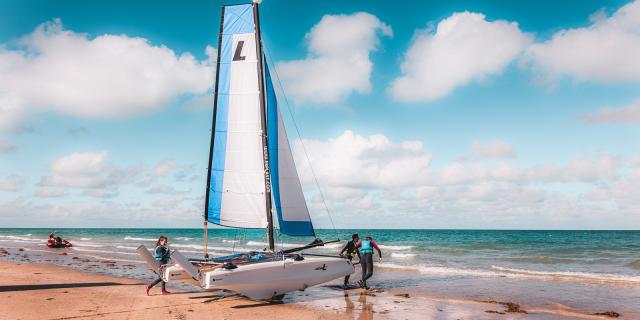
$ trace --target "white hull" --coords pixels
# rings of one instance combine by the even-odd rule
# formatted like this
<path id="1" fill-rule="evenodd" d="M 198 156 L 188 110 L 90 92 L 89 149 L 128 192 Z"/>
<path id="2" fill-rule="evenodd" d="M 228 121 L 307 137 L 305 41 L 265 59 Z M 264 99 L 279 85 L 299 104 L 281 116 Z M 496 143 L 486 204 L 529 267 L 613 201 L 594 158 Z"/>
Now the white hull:
<path id="1" fill-rule="evenodd" d="M 261 262 L 239 265 L 234 269 L 227 269 L 221 268 L 209 271 L 202 271 L 200 285 L 205 289 L 210 290 L 223 289 L 235 292 L 253 299 L 259 300 L 270 299 L 288 292 L 305 289 L 310 286 L 321 284 L 354 273 L 354 267 L 349 260 L 335 257 L 313 257 L 305 256 L 304 260 L 298 261 L 288 258 L 284 260 Z M 165 269 L 164 275 L 165 281 L 178 280 L 185 280 L 191 278 L 178 264 Z"/>

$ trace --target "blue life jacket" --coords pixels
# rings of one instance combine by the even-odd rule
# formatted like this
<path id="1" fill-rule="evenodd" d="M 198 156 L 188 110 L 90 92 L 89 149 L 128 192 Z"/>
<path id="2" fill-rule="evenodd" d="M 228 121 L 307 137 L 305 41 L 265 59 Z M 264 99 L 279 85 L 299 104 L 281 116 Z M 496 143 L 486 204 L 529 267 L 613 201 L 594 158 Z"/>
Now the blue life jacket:
<path id="1" fill-rule="evenodd" d="M 360 251 L 362 254 L 373 253 L 373 247 L 370 240 L 362 240 L 361 244 Z"/>
<path id="2" fill-rule="evenodd" d="M 170 251 L 166 246 L 160 245 L 155 248 L 154 257 L 156 261 L 165 261 L 169 260 L 170 256 Z"/>

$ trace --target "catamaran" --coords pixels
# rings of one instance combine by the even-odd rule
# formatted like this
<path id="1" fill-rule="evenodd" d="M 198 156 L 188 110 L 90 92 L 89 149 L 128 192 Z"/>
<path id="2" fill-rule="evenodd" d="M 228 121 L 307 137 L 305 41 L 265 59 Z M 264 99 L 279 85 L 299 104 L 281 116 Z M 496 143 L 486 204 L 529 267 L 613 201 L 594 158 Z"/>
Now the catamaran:
<path id="1" fill-rule="evenodd" d="M 143 245 L 137 250 L 156 273 L 160 274 L 165 281 L 190 280 L 208 290 L 224 289 L 258 300 L 280 299 L 286 293 L 333 280 L 354 273 L 354 267 L 350 261 L 341 257 L 307 254 L 302 251 L 329 243 L 317 239 L 307 246 L 280 251 L 275 250 L 273 213 L 275 212 L 280 232 L 285 235 L 315 237 L 315 233 L 294 161 L 261 41 L 258 1 L 253 3 L 223 6 L 218 45 L 213 119 L 204 214 L 204 259 L 188 259 L 176 251 L 171 255 L 175 264 L 161 268 Z M 237 228 L 267 229 L 269 251 L 241 253 L 223 257 L 209 258 L 207 250 L 207 222 L 223 226 Z"/>

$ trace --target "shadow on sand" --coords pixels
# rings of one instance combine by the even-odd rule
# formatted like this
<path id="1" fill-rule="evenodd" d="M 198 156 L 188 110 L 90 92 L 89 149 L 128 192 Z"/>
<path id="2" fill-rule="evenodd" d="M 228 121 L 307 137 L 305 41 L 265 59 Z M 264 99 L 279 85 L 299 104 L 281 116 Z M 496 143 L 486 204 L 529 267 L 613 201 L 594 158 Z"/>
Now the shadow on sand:
<path id="1" fill-rule="evenodd" d="M 135 283 L 131 284 L 129 283 L 107 282 L 94 282 L 90 283 L 71 283 L 49 284 L 22 285 L 16 285 L 0 286 L 0 292 L 21 291 L 54 289 L 71 288 L 96 287 L 107 286 L 133 285 L 140 285 L 140 283 Z"/>
<path id="2" fill-rule="evenodd" d="M 254 304 L 253 304 L 240 305 L 232 306 L 232 308 L 237 309 L 241 309 L 258 307 L 273 306 L 273 305 L 284 304 L 284 302 L 282 301 L 271 301 L 269 302 L 258 302 Z"/>

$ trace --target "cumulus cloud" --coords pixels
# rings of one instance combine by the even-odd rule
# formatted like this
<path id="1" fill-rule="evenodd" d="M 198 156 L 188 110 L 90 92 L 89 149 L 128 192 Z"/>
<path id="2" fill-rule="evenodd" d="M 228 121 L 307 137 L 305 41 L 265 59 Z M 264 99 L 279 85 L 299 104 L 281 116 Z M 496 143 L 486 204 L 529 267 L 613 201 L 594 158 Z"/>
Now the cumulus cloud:
<path id="1" fill-rule="evenodd" d="M 14 174 L 6 176 L 2 179 L 0 179 L 0 191 L 9 192 L 15 192 L 20 190 L 24 187 L 25 183 L 25 179 L 22 177 Z"/>
<path id="2" fill-rule="evenodd" d="M 356 216 L 360 218 L 362 227 L 376 227 L 366 223 L 371 219 L 385 222 L 388 227 L 424 226 L 435 227 L 524 227 L 549 228 L 573 226 L 595 227 L 626 226 L 640 220 L 625 216 L 640 209 L 640 197 L 636 196 L 640 188 L 640 156 L 625 157 L 608 154 L 594 154 L 577 156 L 562 163 L 543 163 L 527 166 L 518 165 L 512 157 L 516 152 L 500 140 L 476 143 L 476 155 L 501 156 L 500 161 L 487 162 L 480 156 L 433 167 L 431 153 L 424 149 L 421 141 L 392 141 L 382 134 L 363 136 L 347 130 L 339 136 L 323 140 L 295 140 L 293 144 L 295 160 L 315 222 L 329 227 L 332 222 L 325 213 L 328 209 L 338 227 L 349 227 L 349 221 Z M 323 193 L 317 190 L 303 148 L 304 144 Z"/>
<path id="3" fill-rule="evenodd" d="M 114 195 L 118 186 L 132 182 L 141 174 L 143 168 L 136 166 L 121 168 L 111 163 L 110 158 L 111 154 L 107 151 L 100 152 L 78 152 L 57 159 L 51 162 L 49 168 L 51 175 L 43 177 L 39 183 L 40 187 L 69 188 L 74 188 L 85 189 L 85 194 L 94 197 L 109 197 Z M 86 189 L 94 189 L 88 191 Z"/>
<path id="4" fill-rule="evenodd" d="M 418 141 L 405 141 L 398 143 L 392 143 L 386 136 L 378 134 L 365 137 L 348 130 L 337 137 L 326 141 L 316 140 L 294 140 L 294 156 L 304 185 L 313 185 L 314 181 L 309 165 L 311 164 L 320 182 L 323 186 L 352 188 L 367 187 L 394 187 L 415 185 L 426 180 L 431 160 L 431 154 L 423 149 L 422 143 Z M 303 148 L 306 148 L 311 161 L 307 161 Z M 350 189 L 342 189 L 343 192 Z"/>
<path id="5" fill-rule="evenodd" d="M 579 115 L 579 118 L 586 123 L 599 124 L 640 124 L 640 100 L 637 100 L 629 105 L 621 108 L 612 108 L 606 107 L 596 112 L 583 114 Z"/>
<path id="6" fill-rule="evenodd" d="M 503 20 L 487 21 L 483 14 L 468 12 L 455 13 L 449 17 L 439 22 L 434 32 L 429 28 L 418 31 L 405 55 L 401 67 L 402 75 L 394 80 L 389 87 L 390 95 L 397 100 L 407 102 L 432 101 L 447 96 L 457 87 L 465 85 L 474 80 L 479 80 L 502 73 L 509 63 L 514 60 L 531 41 L 531 36 L 522 32 L 519 28 L 517 23 Z"/>
<path id="7" fill-rule="evenodd" d="M 526 59 L 540 76 L 542 81 L 548 82 L 563 76 L 570 76 L 582 81 L 614 82 L 629 81 L 640 81 L 640 21 L 640 1 L 636 0 L 622 7 L 608 17 L 600 12 L 592 17 L 593 23 L 586 27 L 562 30 L 554 34 L 552 38 L 545 42 L 533 45 L 527 49 Z"/>
<path id="8" fill-rule="evenodd" d="M 511 158 L 516 157 L 516 152 L 513 146 L 501 140 L 493 140 L 486 142 L 478 141 L 474 141 L 471 146 L 471 158 L 476 159 L 486 159 L 507 158 Z"/>
<path id="9" fill-rule="evenodd" d="M 373 65 L 369 57 L 370 53 L 378 48 L 380 35 L 392 36 L 392 29 L 372 14 L 360 12 L 349 15 L 325 15 L 318 24 L 313 27 L 306 36 L 308 44 L 308 55 L 306 59 L 283 62 L 277 63 L 277 69 L 287 93 L 295 102 L 326 103 L 335 103 L 344 99 L 353 92 L 366 93 L 371 91 L 370 77 Z"/>
<path id="10" fill-rule="evenodd" d="M 154 177 L 158 177 L 165 176 L 172 172 L 176 169 L 177 166 L 175 160 L 164 160 L 157 164 L 152 171 L 151 174 Z"/>
<path id="11" fill-rule="evenodd" d="M 145 192 L 149 194 L 184 194 L 190 192 L 190 190 L 178 190 L 174 187 L 170 185 L 156 185 L 146 190 Z"/>
<path id="12" fill-rule="evenodd" d="M 537 165 L 527 168 L 508 162 L 503 162 L 496 164 L 454 162 L 437 171 L 433 171 L 429 180 L 432 185 L 447 185 L 481 183 L 489 181 L 498 182 L 507 182 L 520 184 L 535 183 L 563 183 L 608 181 L 617 177 L 623 164 L 621 157 L 603 154 L 595 156 L 582 156 L 572 159 L 563 165 L 559 165 L 548 163 Z"/>
<path id="13" fill-rule="evenodd" d="M 209 60 L 198 61 L 190 53 L 178 54 L 164 46 L 154 46 L 147 39 L 122 35 L 101 35 L 93 38 L 88 35 L 64 29 L 60 20 L 56 19 L 38 26 L 32 33 L 20 39 L 16 46 L 0 45 L 0 129 L 10 130 L 20 128 L 29 113 L 51 110 L 84 118 L 123 118 L 156 111 L 164 107 L 178 96 L 185 94 L 201 94 L 212 86 L 213 70 Z"/>

